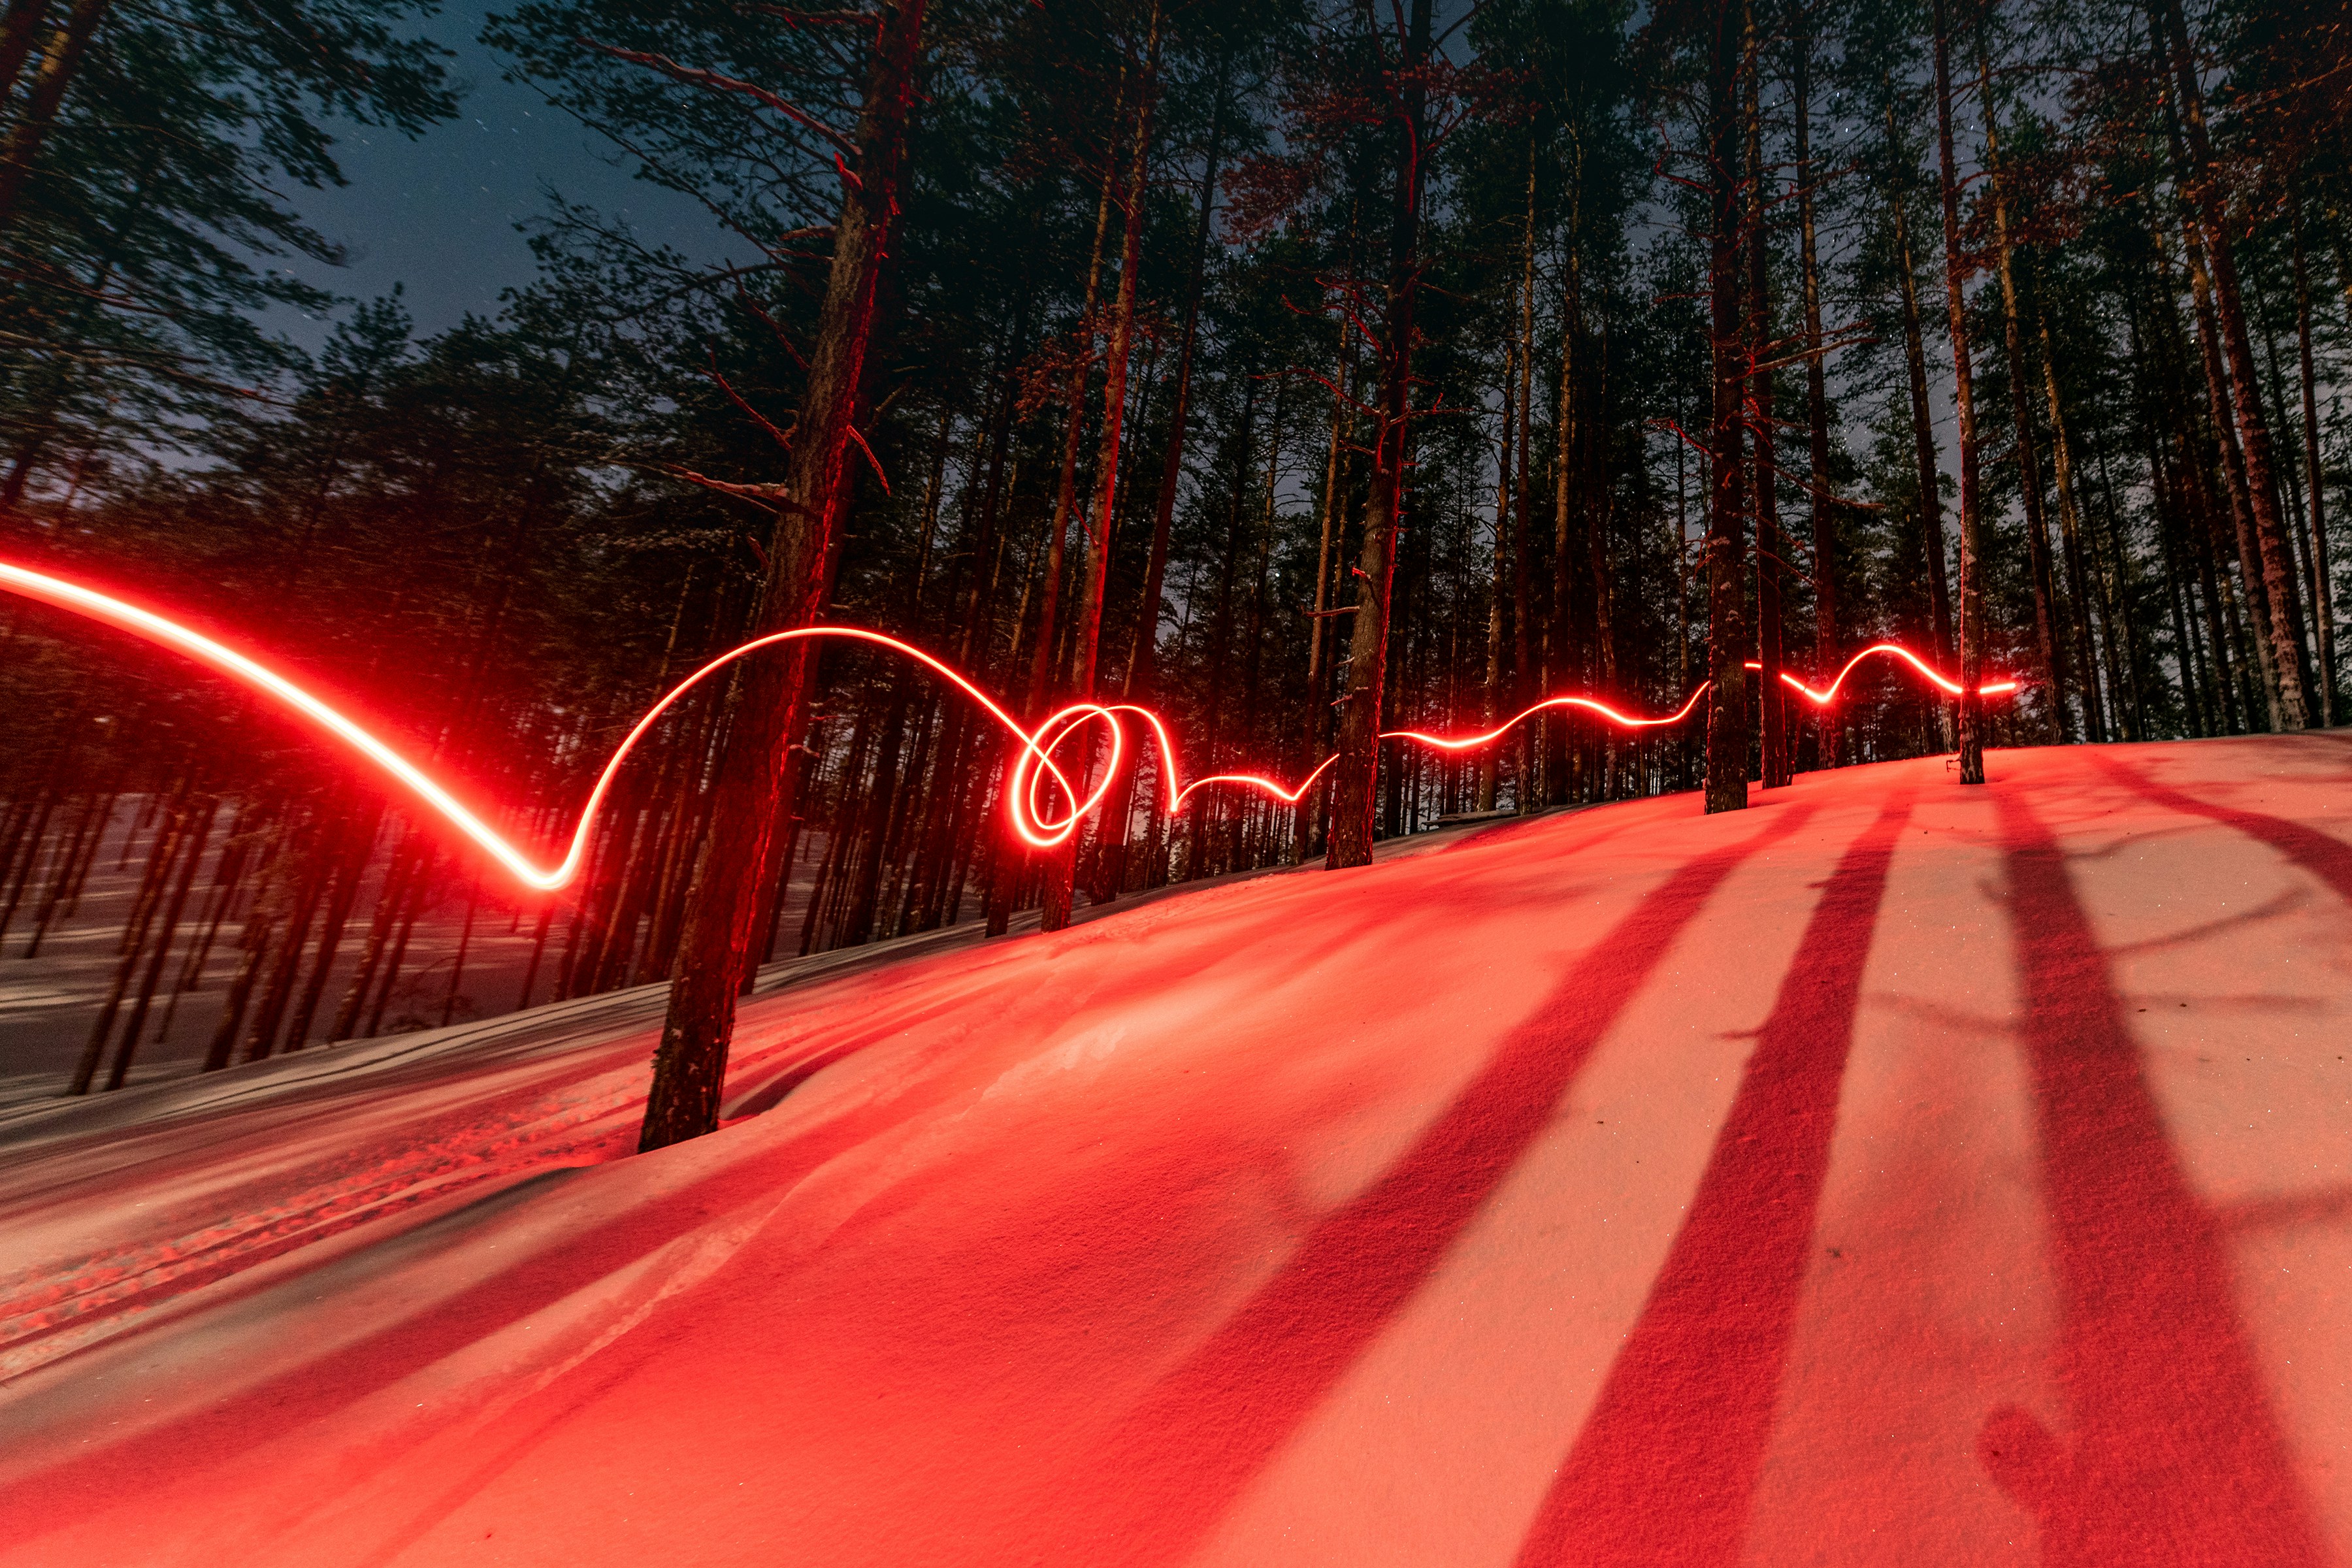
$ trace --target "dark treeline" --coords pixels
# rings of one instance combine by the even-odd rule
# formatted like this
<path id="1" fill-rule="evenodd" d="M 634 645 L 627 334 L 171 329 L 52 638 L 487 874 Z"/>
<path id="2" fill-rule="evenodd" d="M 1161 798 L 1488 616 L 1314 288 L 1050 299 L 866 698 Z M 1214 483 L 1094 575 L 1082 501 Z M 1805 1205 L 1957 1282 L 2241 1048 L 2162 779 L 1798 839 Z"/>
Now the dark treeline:
<path id="1" fill-rule="evenodd" d="M 1979 778 L 1982 747 L 2248 732 L 2335 723 L 2352 257 L 2352 22 L 2284 0 L 1753 0 L 1749 5 L 1522 0 L 1363 7 L 1307 0 L 893 0 L 870 12 L 533 0 L 489 23 L 515 71 L 711 216 L 714 264 L 648 244 L 614 216 L 557 202 L 533 231 L 542 273 L 499 313 L 419 341 L 397 297 L 351 309 L 314 356 L 270 335 L 269 307 L 331 308 L 272 259 L 335 255 L 271 189 L 334 180 L 331 121 L 417 128 L 453 111 L 432 54 L 390 0 L 297 0 L 262 14 L 193 1 L 13 0 L 0 38 L 0 525 L 15 559 L 79 569 L 190 611 L 360 701 L 530 843 L 560 845 L 609 748 L 667 684 L 747 637 L 818 617 L 888 630 L 964 668 L 1029 720 L 1083 698 L 1151 704 L 1176 728 L 1186 772 L 1330 773 L 1300 805 L 1213 789 L 1172 816 L 1150 769 L 1116 780 L 1100 816 L 1066 850 L 1031 853 L 1004 830 L 1003 735 L 915 667 L 841 646 L 766 660 L 678 707 L 626 771 L 566 895 L 529 899 L 300 733 L 164 656 L 26 605 L 0 610 L 0 945 L 32 954 L 90 873 L 100 824 L 131 812 L 135 900 L 75 1091 L 119 1083 L 189 985 L 230 988 L 205 1068 L 381 1030 L 419 920 L 519 921 L 535 941 L 520 1002 L 674 980 L 649 1144 L 705 1128 L 749 964 L 971 921 L 1066 923 L 1075 903 L 1276 863 L 1361 864 L 1373 841 L 1460 818 L 1700 786 L 1718 809 L 1810 769 L 1950 750 Z M 1378 739 L 1382 729 L 1479 730 L 1549 693 L 1669 712 L 1712 677 L 1706 713 L 1635 740 L 1570 713 L 1461 756 Z M 1965 680 L 2021 677 L 2015 701 L 1948 702 L 1905 674 L 1868 666 L 1829 717 L 1782 690 L 1890 638 Z"/>

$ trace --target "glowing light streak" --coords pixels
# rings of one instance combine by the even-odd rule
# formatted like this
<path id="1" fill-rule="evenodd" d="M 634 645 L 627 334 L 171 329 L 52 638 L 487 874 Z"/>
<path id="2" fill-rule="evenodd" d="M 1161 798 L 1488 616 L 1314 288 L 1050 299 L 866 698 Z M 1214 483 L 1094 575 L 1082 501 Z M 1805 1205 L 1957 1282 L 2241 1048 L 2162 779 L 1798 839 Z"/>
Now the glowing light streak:
<path id="1" fill-rule="evenodd" d="M 1296 788 L 1286 789 L 1276 781 L 1262 775 L 1241 773 L 1210 775 L 1195 781 L 1174 794 L 1172 811 L 1181 811 L 1184 800 L 1192 793 L 1210 784 L 1231 784 L 1252 786 L 1293 805 L 1310 790 L 1320 776 L 1339 760 L 1339 753 L 1334 752 L 1316 767 Z"/>
<path id="2" fill-rule="evenodd" d="M 329 738 L 351 749 L 438 815 L 530 889 L 551 892 L 571 884 L 582 872 L 598 816 L 623 763 L 663 714 L 712 675 L 755 652 L 803 639 L 833 638 L 873 645 L 918 662 L 965 694 L 1020 744 L 1003 795 L 1011 825 L 1024 841 L 1042 850 L 1061 846 L 1107 795 L 1129 751 L 1123 715 L 1140 721 L 1155 741 L 1171 814 L 1181 813 L 1192 794 L 1212 785 L 1241 785 L 1295 805 L 1339 759 L 1328 756 L 1294 788 L 1260 773 L 1215 773 L 1181 785 L 1173 740 L 1160 716 L 1139 705 L 1083 702 L 1067 705 L 1030 731 L 964 674 L 909 642 L 856 626 L 818 626 L 791 629 L 754 639 L 714 658 L 672 687 L 642 715 L 608 757 L 583 806 L 564 854 L 552 867 L 541 867 L 415 763 L 347 714 L 250 655 L 130 600 L 62 577 L 0 561 L 0 589 L 78 614 L 180 653 L 279 703 Z M 1696 708 L 1708 688 L 1704 682 L 1675 713 L 1641 718 L 1584 695 L 1547 698 L 1492 730 L 1470 736 L 1446 737 L 1412 730 L 1382 731 L 1382 738 L 1401 738 L 1455 753 L 1490 744 L 1535 714 L 1555 708 L 1585 710 L 1622 729 L 1638 730 L 1679 724 Z M 1097 722 L 1108 730 L 1109 754 L 1098 783 L 1082 793 L 1056 758 L 1067 742 Z M 1782 679 L 1820 706 L 1834 700 L 1847 675 L 1865 658 L 1879 654 L 1901 658 L 1947 693 L 1962 689 L 1898 644 L 1877 644 L 1856 654 L 1826 691 L 1817 691 L 1783 671 Z M 1980 686 L 1986 696 L 2014 691 L 2020 682 L 2008 680 Z M 1070 809 L 1055 813 L 1047 801 L 1049 787 Z"/>
<path id="3" fill-rule="evenodd" d="M 1900 644 L 1878 643 L 1858 651 L 1846 663 L 1826 689 L 1816 689 L 1784 669 L 1780 673 L 1781 681 L 1822 708 L 1832 702 L 1850 674 L 1865 659 L 1877 656 L 1892 658 L 1906 663 L 1924 679 L 1950 696 L 1962 696 L 1965 687 L 1950 679 Z M 1979 696 L 2011 695 L 2021 688 L 2021 682 L 2012 678 L 1979 684 Z M 1747 661 L 1746 668 L 1761 669 L 1759 661 Z"/>
<path id="4" fill-rule="evenodd" d="M 1528 719 L 1546 710 L 1555 708 L 1578 708 L 1591 711 L 1621 728 L 1634 730 L 1674 725 L 1688 716 L 1704 696 L 1711 683 L 1702 682 L 1682 707 L 1670 715 L 1654 718 L 1634 718 L 1596 700 L 1580 696 L 1550 697 L 1528 707 L 1494 729 L 1466 737 L 1445 737 L 1411 730 L 1381 731 L 1381 738 L 1407 738 L 1429 746 L 1451 752 L 1475 749 L 1493 742 Z"/>

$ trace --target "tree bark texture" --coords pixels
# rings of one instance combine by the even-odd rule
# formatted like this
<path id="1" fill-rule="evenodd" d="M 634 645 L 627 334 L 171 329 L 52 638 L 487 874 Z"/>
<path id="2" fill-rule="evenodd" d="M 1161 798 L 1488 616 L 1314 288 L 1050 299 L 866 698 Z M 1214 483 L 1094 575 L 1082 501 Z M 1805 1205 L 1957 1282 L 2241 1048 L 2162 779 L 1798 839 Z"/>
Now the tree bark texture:
<path id="1" fill-rule="evenodd" d="M 762 885 L 770 837 L 783 827 L 787 750 L 805 724 L 807 644 L 792 644 L 767 658 L 746 661 L 733 685 L 734 714 L 718 763 L 711 812 L 671 973 L 669 1000 L 638 1146 L 648 1151 L 715 1131 L 740 984 L 772 889 Z M 830 556 L 847 494 L 845 462 L 874 318 L 877 287 L 892 233 L 926 0 L 880 0 L 875 46 L 856 135 L 859 166 L 845 183 L 827 282 L 754 634 L 814 624 L 822 611 Z"/>
<path id="2" fill-rule="evenodd" d="M 1374 834 L 1382 698 L 1387 668 L 1389 618 L 1409 447 L 1414 307 L 1420 265 L 1417 245 L 1426 174 L 1426 66 L 1432 41 L 1432 0 L 1413 0 L 1394 82 L 1391 120 L 1397 137 L 1384 321 L 1379 348 L 1381 383 L 1370 507 L 1360 563 L 1358 600 L 1333 780 L 1327 868 L 1336 869 L 1370 864 Z"/>

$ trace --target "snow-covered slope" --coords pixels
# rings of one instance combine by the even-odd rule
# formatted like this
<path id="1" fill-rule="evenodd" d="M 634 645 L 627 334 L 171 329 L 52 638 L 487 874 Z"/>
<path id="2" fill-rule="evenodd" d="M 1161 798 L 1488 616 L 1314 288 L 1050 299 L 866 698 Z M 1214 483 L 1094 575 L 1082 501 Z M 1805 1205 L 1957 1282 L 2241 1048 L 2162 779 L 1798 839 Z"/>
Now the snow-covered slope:
<path id="1" fill-rule="evenodd" d="M 301 1057 L 14 1119 L 0 1130 L 0 1554 L 5 1563 L 2048 1563 L 2352 1562 L 2352 741 L 2333 736 L 1995 754 L 1990 789 L 1961 791 L 1937 759 L 1807 776 L 1741 815 L 1706 819 L 1687 795 L 1518 824 L 1359 872 L 1243 880 L 1034 936 L 810 978 L 747 1009 L 720 1134 L 627 1159 L 657 998 L 637 993 Z"/>

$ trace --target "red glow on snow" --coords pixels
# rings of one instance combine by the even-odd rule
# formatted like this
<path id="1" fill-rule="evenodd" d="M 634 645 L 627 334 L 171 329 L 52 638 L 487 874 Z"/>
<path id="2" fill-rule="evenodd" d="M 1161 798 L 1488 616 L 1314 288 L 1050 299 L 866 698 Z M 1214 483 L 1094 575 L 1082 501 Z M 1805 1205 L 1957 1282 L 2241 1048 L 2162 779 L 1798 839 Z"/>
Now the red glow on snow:
<path id="1" fill-rule="evenodd" d="M 1258 773 L 1219 773 L 1181 784 L 1175 748 L 1165 722 L 1153 711 L 1133 704 L 1074 703 L 1048 716 L 1032 731 L 964 674 L 913 644 L 877 631 L 848 626 L 816 626 L 786 630 L 749 641 L 709 660 L 670 689 L 635 723 L 607 759 L 583 805 L 562 858 L 544 868 L 455 796 L 443 784 L 348 714 L 256 658 L 156 611 L 78 582 L 0 561 L 0 588 L 89 617 L 188 657 L 278 702 L 329 738 L 350 748 L 436 812 L 530 889 L 553 892 L 569 885 L 581 874 L 596 819 L 618 770 L 645 734 L 667 710 L 711 675 L 751 653 L 799 639 L 835 638 L 874 645 L 920 663 L 967 695 L 1020 744 L 1004 795 L 1012 826 L 1025 842 L 1043 850 L 1064 844 L 1108 794 L 1129 746 L 1120 715 L 1132 715 L 1148 728 L 1157 747 L 1171 812 L 1181 812 L 1192 793 L 1213 784 L 1242 785 L 1295 805 L 1339 758 L 1328 756 L 1293 788 Z M 1492 743 L 1533 715 L 1552 708 L 1584 710 L 1620 728 L 1634 731 L 1678 724 L 1696 709 L 1708 688 L 1704 681 L 1675 713 L 1658 717 L 1635 717 L 1592 697 L 1548 697 L 1489 731 L 1450 738 L 1412 730 L 1382 731 L 1382 738 L 1400 738 L 1456 753 Z M 1901 658 L 1939 689 L 1957 696 L 1963 689 L 1901 646 L 1884 642 L 1858 652 L 1825 691 L 1817 691 L 1783 671 L 1782 679 L 1821 707 L 1833 701 L 1847 675 L 1865 658 L 1879 654 Z M 1083 790 L 1056 758 L 1067 742 L 1098 721 L 1108 730 L 1109 754 L 1097 782 Z M 2013 692 L 2020 682 L 2008 680 L 1979 686 L 1985 696 Z"/>

